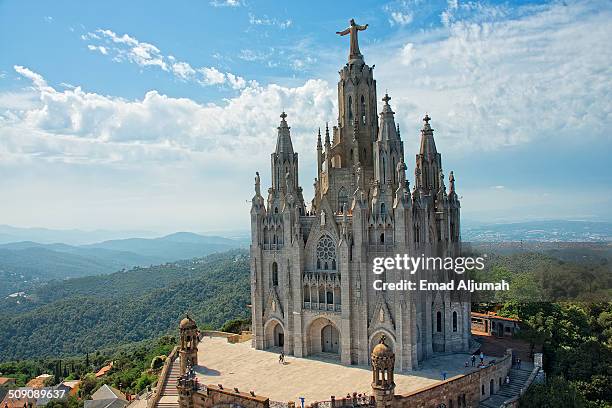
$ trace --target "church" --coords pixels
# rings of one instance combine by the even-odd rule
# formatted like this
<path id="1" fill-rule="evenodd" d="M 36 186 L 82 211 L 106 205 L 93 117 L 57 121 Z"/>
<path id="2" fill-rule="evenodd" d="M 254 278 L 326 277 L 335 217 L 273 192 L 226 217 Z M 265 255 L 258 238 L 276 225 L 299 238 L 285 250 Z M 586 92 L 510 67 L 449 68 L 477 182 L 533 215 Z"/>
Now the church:
<path id="1" fill-rule="evenodd" d="M 271 155 L 271 185 L 264 199 L 257 172 L 251 210 L 251 277 L 253 346 L 258 349 L 283 350 L 288 356 L 305 357 L 322 353 L 347 365 L 371 365 L 371 352 L 384 335 L 388 346 L 395 354 L 395 371 L 408 371 L 419 368 L 421 362 L 441 353 L 468 352 L 470 343 L 470 304 L 469 291 L 381 291 L 374 288 L 373 281 L 397 282 L 411 278 L 442 282 L 458 278 L 451 270 L 419 271 L 412 277 L 406 270 L 388 270 L 380 276 L 372 273 L 373 258 L 397 255 L 455 257 L 460 256 L 460 202 L 456 192 L 453 171 L 446 179 L 443 173 L 441 155 L 437 150 L 430 117 L 425 115 L 420 133 L 420 147 L 415 159 L 413 188 L 407 178 L 403 144 L 388 94 L 381 98 L 382 110 L 379 114 L 374 66 L 367 65 L 358 45 L 358 33 L 368 28 L 351 21 L 349 28 L 336 34 L 351 36 L 348 62 L 339 70 L 337 124 L 313 133 L 313 146 L 316 138 L 317 176 L 314 182 L 314 198 L 307 204 L 300 184 L 298 154 L 293 148 L 288 116 L 283 112 L 280 116 L 275 150 Z"/>

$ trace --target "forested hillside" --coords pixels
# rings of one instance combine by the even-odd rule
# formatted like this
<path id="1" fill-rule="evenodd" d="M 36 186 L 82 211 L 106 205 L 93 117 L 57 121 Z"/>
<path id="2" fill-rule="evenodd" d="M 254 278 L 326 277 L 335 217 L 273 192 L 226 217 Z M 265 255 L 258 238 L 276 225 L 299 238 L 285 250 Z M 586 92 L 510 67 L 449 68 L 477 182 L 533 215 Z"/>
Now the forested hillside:
<path id="1" fill-rule="evenodd" d="M 249 262 L 245 251 L 237 250 L 222 254 L 215 254 L 204 258 L 178 262 L 147 268 L 135 268 L 129 271 L 100 276 L 81 278 L 55 283 L 38 288 L 27 301 L 8 298 L 0 302 L 0 334 L 0 361 L 37 357 L 81 354 L 94 350 L 119 344 L 151 338 L 176 330 L 177 323 L 187 311 L 199 322 L 213 328 L 218 328 L 230 319 L 249 316 L 247 305 L 250 301 Z"/>

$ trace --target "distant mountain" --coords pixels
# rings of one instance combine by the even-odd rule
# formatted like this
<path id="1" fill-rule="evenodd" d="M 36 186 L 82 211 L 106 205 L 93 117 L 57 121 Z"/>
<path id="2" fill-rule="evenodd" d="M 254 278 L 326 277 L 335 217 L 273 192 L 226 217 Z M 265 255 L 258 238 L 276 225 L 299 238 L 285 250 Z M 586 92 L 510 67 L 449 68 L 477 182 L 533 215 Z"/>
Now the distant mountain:
<path id="1" fill-rule="evenodd" d="M 468 242 L 505 242 L 514 241 L 571 242 L 603 242 L 612 241 L 612 223 L 606 222 L 572 221 L 553 220 L 549 221 L 538 221 L 498 224 L 472 224 L 464 223 L 462 230 L 462 240 Z"/>
<path id="2" fill-rule="evenodd" d="M 0 297 L 28 290 L 46 281 L 111 273 L 126 268 L 159 264 L 185 259 L 189 259 L 244 246 L 238 242 L 225 238 L 213 236 L 206 236 L 185 232 L 180 232 L 163 237 L 151 239 L 139 238 L 106 241 L 94 244 L 77 246 L 60 243 L 45 244 L 29 241 L 0 244 L 0 283 Z"/>
<path id="3" fill-rule="evenodd" d="M 61 242 L 66 244 L 75 245 L 87 244 L 114 239 L 120 239 L 132 237 L 152 237 L 157 234 L 149 231 L 120 231 L 98 230 L 87 231 L 75 229 L 60 230 L 44 228 L 25 228 L 6 225 L 0 225 L 0 244 L 23 241 L 32 241 L 42 243 L 52 243 Z"/>
<path id="4" fill-rule="evenodd" d="M 230 239 L 214 236 L 204 236 L 192 233 L 184 232 L 178 232 L 164 237 L 151 239 L 139 238 L 134 238 L 118 240 L 113 240 L 82 246 L 82 248 L 91 248 L 133 252 L 141 255 L 155 257 L 160 257 L 168 261 L 170 260 L 187 259 L 195 257 L 201 257 L 216 252 L 224 251 L 242 246 L 240 243 Z"/>

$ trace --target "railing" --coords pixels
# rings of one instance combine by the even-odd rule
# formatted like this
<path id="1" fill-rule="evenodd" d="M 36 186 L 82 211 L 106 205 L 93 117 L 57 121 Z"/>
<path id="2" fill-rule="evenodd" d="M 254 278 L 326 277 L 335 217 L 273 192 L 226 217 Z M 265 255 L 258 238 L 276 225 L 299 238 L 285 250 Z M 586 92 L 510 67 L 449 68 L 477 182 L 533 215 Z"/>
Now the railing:
<path id="1" fill-rule="evenodd" d="M 375 407 L 375 400 L 374 396 L 369 396 L 365 394 L 361 394 L 353 393 L 352 395 L 348 395 L 343 398 L 336 398 L 332 395 L 331 400 L 325 401 L 318 401 L 311 404 L 311 408 L 338 408 L 371 407 Z"/>
<path id="2" fill-rule="evenodd" d="M 159 401 L 161 397 L 161 393 L 166 383 L 167 378 L 170 374 L 171 368 L 174 362 L 178 356 L 178 346 L 175 346 L 172 351 L 165 360 L 164 365 L 161 371 L 157 381 L 156 387 L 151 398 L 147 402 L 147 408 L 152 408 L 156 406 Z"/>
<path id="3" fill-rule="evenodd" d="M 341 304 L 330 304 L 324 303 L 310 302 L 306 302 L 306 300 L 303 304 L 303 308 L 307 310 L 318 310 L 336 312 L 341 312 Z"/>
<path id="4" fill-rule="evenodd" d="M 325 283 L 330 282 L 335 285 L 339 285 L 341 280 L 341 276 L 339 272 L 323 271 L 310 271 L 308 272 L 304 272 L 303 276 L 303 280 L 305 283 L 312 282 L 323 282 Z"/>
<path id="5" fill-rule="evenodd" d="M 540 366 L 535 366 L 530 375 L 523 385 L 520 389 L 519 394 L 507 400 L 502 404 L 500 408 L 511 407 L 518 406 L 518 401 L 525 393 L 534 381 L 540 370 Z"/>

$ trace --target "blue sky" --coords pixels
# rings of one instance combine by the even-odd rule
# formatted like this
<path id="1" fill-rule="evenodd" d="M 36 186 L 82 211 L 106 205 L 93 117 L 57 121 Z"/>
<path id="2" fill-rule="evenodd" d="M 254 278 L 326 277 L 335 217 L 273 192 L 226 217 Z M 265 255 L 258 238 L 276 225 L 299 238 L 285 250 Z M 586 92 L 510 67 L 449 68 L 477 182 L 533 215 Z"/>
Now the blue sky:
<path id="1" fill-rule="evenodd" d="M 612 58 L 611 2 L 592 1 L 558 2 L 422 1 L 366 2 L 272 2 L 214 1 L 152 2 L 0 1 L 0 192 L 0 224 L 64 228 L 148 229 L 163 232 L 178 230 L 198 231 L 246 228 L 254 171 L 259 170 L 266 185 L 280 111 L 286 109 L 295 147 L 300 155 L 300 180 L 310 201 L 315 170 L 314 152 L 316 128 L 336 119 L 336 72 L 347 61 L 348 39 L 334 35 L 353 18 L 369 27 L 359 38 L 367 63 L 374 64 L 379 96 L 387 89 L 402 132 L 409 169 L 413 167 L 422 115 L 429 113 L 446 172 L 454 170 L 466 220 L 492 222 L 552 219 L 611 220 L 612 191 L 610 185 Z"/>

